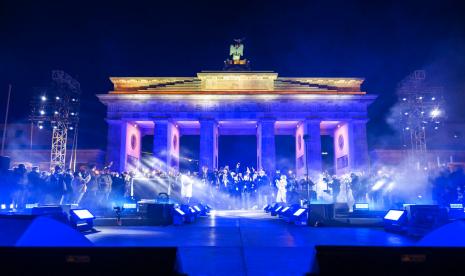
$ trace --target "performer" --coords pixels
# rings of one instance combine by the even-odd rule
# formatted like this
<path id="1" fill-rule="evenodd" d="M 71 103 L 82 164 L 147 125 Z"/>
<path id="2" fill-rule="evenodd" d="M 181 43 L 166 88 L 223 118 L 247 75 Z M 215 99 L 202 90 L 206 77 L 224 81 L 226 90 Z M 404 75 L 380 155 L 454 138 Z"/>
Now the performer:
<path id="1" fill-rule="evenodd" d="M 83 178 L 80 172 L 75 172 L 73 176 L 75 176 L 74 177 L 71 183 L 72 188 L 74 197 L 72 202 L 79 205 L 81 201 L 83 196 L 85 193 L 87 189 L 87 183 L 90 179 L 90 174 L 87 179 L 87 180 Z"/>
<path id="2" fill-rule="evenodd" d="M 191 197 L 192 199 L 193 181 L 190 171 L 188 171 L 186 175 L 182 175 L 181 178 L 181 196 L 184 200 L 185 205 L 186 204 L 189 204 Z"/>
<path id="3" fill-rule="evenodd" d="M 277 193 L 276 202 L 281 203 L 286 203 L 286 193 L 287 179 L 286 175 L 283 174 L 277 182 L 276 185 L 278 190 Z"/>

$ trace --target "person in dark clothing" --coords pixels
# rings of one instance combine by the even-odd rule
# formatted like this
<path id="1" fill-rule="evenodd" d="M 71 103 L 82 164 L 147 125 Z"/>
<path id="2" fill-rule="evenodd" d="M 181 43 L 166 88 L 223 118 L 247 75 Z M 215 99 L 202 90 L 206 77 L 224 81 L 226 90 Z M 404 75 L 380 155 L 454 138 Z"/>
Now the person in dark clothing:
<path id="1" fill-rule="evenodd" d="M 56 166 L 54 172 L 50 177 L 49 182 L 49 191 L 51 198 L 51 203 L 56 204 L 62 204 L 64 200 L 64 196 L 66 192 L 66 185 L 64 181 L 64 177 L 61 168 L 58 166 Z"/>

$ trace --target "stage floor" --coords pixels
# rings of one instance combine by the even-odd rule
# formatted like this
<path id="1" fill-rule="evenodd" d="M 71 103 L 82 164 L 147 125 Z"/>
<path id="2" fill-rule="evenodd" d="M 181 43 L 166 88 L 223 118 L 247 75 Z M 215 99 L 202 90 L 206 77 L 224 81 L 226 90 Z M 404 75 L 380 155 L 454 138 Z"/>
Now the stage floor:
<path id="1" fill-rule="evenodd" d="M 179 248 L 182 270 L 190 275 L 302 275 L 309 271 L 313 264 L 314 246 L 318 244 L 335 245 L 370 245 L 405 246 L 415 244 L 413 240 L 375 228 L 338 228 L 332 227 L 316 228 L 291 225 L 262 211 L 217 211 L 212 213 L 210 217 L 200 218 L 193 224 L 186 224 L 179 226 L 152 227 L 147 226 L 129 227 L 96 227 L 100 232 L 86 236 L 98 246 L 175 246 Z"/>

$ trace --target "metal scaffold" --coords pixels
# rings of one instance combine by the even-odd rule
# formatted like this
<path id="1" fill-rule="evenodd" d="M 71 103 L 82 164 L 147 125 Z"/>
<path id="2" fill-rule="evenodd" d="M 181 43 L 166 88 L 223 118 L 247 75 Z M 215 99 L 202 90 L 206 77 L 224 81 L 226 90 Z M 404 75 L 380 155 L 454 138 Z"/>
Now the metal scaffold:
<path id="1" fill-rule="evenodd" d="M 46 127 L 52 127 L 52 138 L 51 149 L 50 168 L 52 169 L 59 165 L 63 169 L 66 165 L 66 158 L 68 142 L 68 136 L 72 136 L 71 154 L 69 164 L 69 169 L 75 169 L 76 163 L 77 137 L 77 130 L 79 119 L 79 108 L 81 91 L 79 82 L 63 71 L 56 70 L 52 72 L 52 83 L 47 87 L 39 88 L 37 94 L 31 102 L 31 113 L 30 120 L 40 130 Z"/>
<path id="2" fill-rule="evenodd" d="M 405 79 L 399 83 L 397 93 L 399 98 L 398 121 L 402 136 L 403 147 L 408 151 L 410 161 L 416 165 L 417 169 L 429 169 L 427 155 L 427 133 L 434 131 L 438 131 L 443 120 L 445 118 L 443 92 L 443 87 L 433 86 L 427 81 L 426 72 L 422 70 L 415 71 Z"/>

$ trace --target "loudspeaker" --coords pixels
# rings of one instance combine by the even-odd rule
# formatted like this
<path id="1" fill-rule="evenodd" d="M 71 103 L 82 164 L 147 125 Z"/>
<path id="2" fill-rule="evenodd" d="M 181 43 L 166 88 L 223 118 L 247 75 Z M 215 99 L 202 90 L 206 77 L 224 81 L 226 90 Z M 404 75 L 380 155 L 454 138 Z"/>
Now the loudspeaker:
<path id="1" fill-rule="evenodd" d="M 443 225 L 448 222 L 447 210 L 437 205 L 409 205 L 405 207 L 407 212 L 408 228 L 408 234 L 416 236 L 421 236 L 431 230 L 439 227 Z"/>
<path id="2" fill-rule="evenodd" d="M 174 204 L 160 204 L 157 203 L 153 204 L 147 204 L 147 211 L 145 215 L 148 220 L 149 225 L 169 225 L 173 224 L 173 214 Z"/>
<path id="3" fill-rule="evenodd" d="M 0 172 L 3 171 L 5 171 L 9 169 L 10 167 L 10 162 L 11 162 L 9 157 L 4 156 L 0 156 Z"/>
<path id="4" fill-rule="evenodd" d="M 180 275 L 176 248 L 144 247 L 120 247 L 116 248 L 102 247 L 0 247 L 0 266 L 5 273 L 13 275 L 77 275 L 81 276 L 88 275 Z"/>
<path id="5" fill-rule="evenodd" d="M 48 216 L 20 215 L 0 215 L 0 246 L 91 246 L 92 244 L 85 236 L 72 228 L 69 225 L 56 220 Z"/>
<path id="6" fill-rule="evenodd" d="M 379 247 L 357 246 L 316 246 L 316 258 L 319 270 L 319 275 L 423 275 L 463 275 L 463 264 L 465 261 L 465 248 L 453 247 Z"/>
<path id="7" fill-rule="evenodd" d="M 335 211 L 334 204 L 310 204 L 310 209 L 308 217 L 307 225 L 312 226 L 319 226 L 327 224 L 331 221 L 333 221 L 335 217 Z"/>

